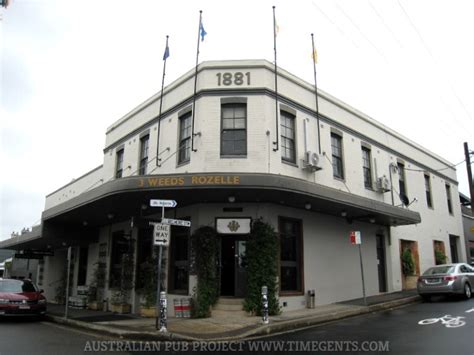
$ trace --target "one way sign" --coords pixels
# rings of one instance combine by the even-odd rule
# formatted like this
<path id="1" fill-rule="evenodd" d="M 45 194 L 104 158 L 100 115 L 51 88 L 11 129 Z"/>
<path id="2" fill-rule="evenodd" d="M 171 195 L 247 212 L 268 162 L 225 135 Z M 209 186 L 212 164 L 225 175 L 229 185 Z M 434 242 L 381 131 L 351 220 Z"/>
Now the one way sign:
<path id="1" fill-rule="evenodd" d="M 169 245 L 170 235 L 170 225 L 163 224 L 159 223 L 155 223 L 154 226 L 154 234 L 153 232 L 154 245 L 161 246 L 167 246 Z"/>

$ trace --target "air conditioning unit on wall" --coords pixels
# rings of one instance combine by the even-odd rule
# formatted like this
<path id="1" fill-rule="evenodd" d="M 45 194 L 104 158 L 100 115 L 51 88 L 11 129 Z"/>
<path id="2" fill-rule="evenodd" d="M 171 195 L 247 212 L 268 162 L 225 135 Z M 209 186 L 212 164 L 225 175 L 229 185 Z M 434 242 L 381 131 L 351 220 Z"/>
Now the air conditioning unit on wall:
<path id="1" fill-rule="evenodd" d="M 320 160 L 320 156 L 318 153 L 311 151 L 306 151 L 305 154 L 304 165 L 304 169 L 314 172 L 322 169 L 320 165 L 321 164 Z"/>
<path id="2" fill-rule="evenodd" d="M 376 190 L 381 193 L 383 193 L 387 192 L 391 190 L 390 183 L 390 182 L 386 176 L 385 175 L 376 179 Z"/>

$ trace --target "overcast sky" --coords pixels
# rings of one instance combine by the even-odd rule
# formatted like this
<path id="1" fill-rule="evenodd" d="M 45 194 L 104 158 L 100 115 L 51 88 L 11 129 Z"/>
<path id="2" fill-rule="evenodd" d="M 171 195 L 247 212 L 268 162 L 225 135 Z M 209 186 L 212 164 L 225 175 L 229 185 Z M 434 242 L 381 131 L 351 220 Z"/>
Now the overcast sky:
<path id="1" fill-rule="evenodd" d="M 0 138 L 0 240 L 10 237 L 11 232 L 39 223 L 46 195 L 101 164 L 106 128 L 160 89 L 165 36 L 170 35 L 170 56 L 167 62 L 166 85 L 194 67 L 199 10 L 203 10 L 203 23 L 208 34 L 201 46 L 200 61 L 227 59 L 273 59 L 272 5 L 276 6 L 278 29 L 278 65 L 312 84 L 313 80 L 310 33 L 314 33 L 318 56 L 318 84 L 320 88 L 397 131 L 454 164 L 464 161 L 463 141 L 474 149 L 474 102 L 473 97 L 474 69 L 474 1 L 468 0 L 250 0 L 227 1 L 175 0 L 171 1 L 133 0 L 100 0 L 87 2 L 74 0 L 13 0 L 9 8 L 0 10 L 1 85 Z M 469 194 L 465 164 L 457 166 L 460 192 Z"/>

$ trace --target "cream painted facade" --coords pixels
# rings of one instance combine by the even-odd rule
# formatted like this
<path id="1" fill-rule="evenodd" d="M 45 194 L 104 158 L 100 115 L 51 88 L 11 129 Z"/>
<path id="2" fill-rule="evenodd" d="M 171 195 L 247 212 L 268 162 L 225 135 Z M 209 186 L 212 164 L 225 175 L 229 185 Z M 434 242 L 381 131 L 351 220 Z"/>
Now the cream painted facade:
<path id="1" fill-rule="evenodd" d="M 127 204 L 145 184 L 152 195 L 152 186 L 179 192 L 181 179 L 195 175 L 216 176 L 239 175 L 240 179 L 255 174 L 272 179 L 288 178 L 291 184 L 305 186 L 308 196 L 321 187 L 329 192 L 326 197 L 316 197 L 309 209 L 304 208 L 305 194 L 298 192 L 299 202 L 287 200 L 291 195 L 284 183 L 273 187 L 272 201 L 246 197 L 239 200 L 240 190 L 216 180 L 207 188 L 222 191 L 224 187 L 237 196 L 235 203 L 202 200 L 181 204 L 165 213 L 172 218 L 189 218 L 192 222 L 191 235 L 199 226 L 215 226 L 216 218 L 263 218 L 278 231 L 280 218 L 297 219 L 301 224 L 301 258 L 302 286 L 297 294 L 280 294 L 280 301 L 284 311 L 306 307 L 306 290 L 316 290 L 316 304 L 325 304 L 362 297 L 358 248 L 349 242 L 349 231 L 357 230 L 362 232 L 362 249 L 367 295 L 377 295 L 382 288 L 378 265 L 384 263 L 385 292 L 397 291 L 403 288 L 400 258 L 402 241 L 412 242 L 417 253 L 417 271 L 422 271 L 434 263 L 434 241 L 442 242 L 449 258 L 451 246 L 455 248 L 460 262 L 466 259 L 456 177 L 452 164 L 355 109 L 324 92 L 319 91 L 319 139 L 313 86 L 282 69 L 278 69 L 278 125 L 276 115 L 273 64 L 263 60 L 202 62 L 198 69 L 194 119 L 194 148 L 187 163 L 179 163 L 180 117 L 189 113 L 193 106 L 194 69 L 190 71 L 166 87 L 163 94 L 162 117 L 158 128 L 160 92 L 107 128 L 103 164 L 95 169 L 47 196 L 43 217 L 44 223 L 72 213 L 76 225 L 91 223 L 86 216 L 82 219 L 78 209 L 93 203 L 99 204 L 94 214 L 114 215 L 114 204 L 100 206 L 100 200 L 118 195 L 110 185 L 137 181 L 124 197 L 113 203 Z M 239 156 L 221 156 L 222 125 L 221 113 L 223 105 L 230 102 L 246 103 L 246 154 Z M 110 274 L 111 237 L 115 230 L 129 230 L 136 244 L 139 230 L 130 225 L 131 214 L 108 222 L 96 222 L 98 239 L 89 244 L 87 263 L 87 283 L 93 279 L 92 271 L 98 260 L 98 247 L 101 243 L 107 246 L 107 278 Z M 293 164 L 282 160 L 281 135 L 281 111 L 294 117 L 294 145 L 296 158 Z M 331 132 L 342 138 L 343 179 L 333 177 Z M 361 147 L 370 149 L 372 187 L 364 187 Z M 149 136 L 147 173 L 139 176 L 140 143 L 143 136 Z M 404 165 L 408 206 L 403 206 L 398 194 L 399 172 L 395 167 L 400 163 Z M 317 172 L 305 169 L 306 151 L 317 152 L 321 145 Z M 375 187 L 375 180 L 383 176 L 390 182 L 390 191 L 380 193 Z M 117 154 L 122 149 L 123 153 L 123 176 L 117 179 Z M 429 177 L 433 207 L 427 207 L 425 177 Z M 45 292 L 52 299 L 54 281 L 51 273 Z M 135 312 L 139 306 L 139 296 L 133 292 L 130 301 Z M 189 275 L 188 297 L 196 283 L 195 276 Z M 450 188 L 452 212 L 448 212 L 446 185 Z M 376 235 L 380 236 L 382 255 L 377 254 Z M 285 200 L 279 199 L 280 189 L 286 191 Z M 277 139 L 276 124 L 278 128 L 279 149 L 272 143 Z M 184 297 L 170 293 L 169 305 L 175 297 Z M 325 209 L 325 201 L 331 202 L 331 208 Z M 376 213 L 381 207 L 390 211 Z M 412 216 L 402 221 L 404 214 Z M 348 211 L 354 215 L 342 216 Z M 154 196 L 161 197 L 158 189 Z M 50 261 L 46 258 L 45 269 Z M 157 166 L 157 151 L 160 160 Z"/>

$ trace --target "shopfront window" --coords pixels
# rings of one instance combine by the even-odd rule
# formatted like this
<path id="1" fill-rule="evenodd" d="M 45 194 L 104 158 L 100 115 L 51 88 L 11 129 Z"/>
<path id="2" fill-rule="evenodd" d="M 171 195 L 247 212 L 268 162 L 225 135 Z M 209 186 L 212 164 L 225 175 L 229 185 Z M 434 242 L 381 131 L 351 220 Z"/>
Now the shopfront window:
<path id="1" fill-rule="evenodd" d="M 287 218 L 280 218 L 279 223 L 280 247 L 280 292 L 302 292 L 302 246 L 301 221 Z"/>
<path id="2" fill-rule="evenodd" d="M 189 246 L 188 242 L 190 237 L 189 234 L 189 228 L 172 226 L 171 231 L 170 254 L 169 285 L 170 292 L 186 294 L 188 293 L 188 287 L 189 273 L 188 268 L 189 250 Z"/>

